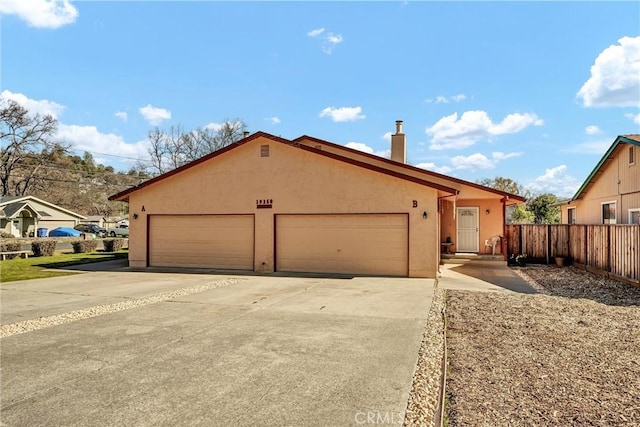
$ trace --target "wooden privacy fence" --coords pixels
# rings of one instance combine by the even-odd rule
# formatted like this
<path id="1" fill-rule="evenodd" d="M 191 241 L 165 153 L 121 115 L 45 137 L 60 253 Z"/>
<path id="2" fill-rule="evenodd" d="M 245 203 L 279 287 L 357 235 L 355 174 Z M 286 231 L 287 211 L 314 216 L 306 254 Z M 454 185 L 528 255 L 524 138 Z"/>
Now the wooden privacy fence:
<path id="1" fill-rule="evenodd" d="M 570 224 L 546 225 L 512 224 L 507 226 L 507 254 L 526 254 L 529 261 L 551 263 L 555 257 L 564 257 L 577 266 L 583 267 L 591 271 L 602 273 L 640 286 L 640 225 L 586 225 Z"/>

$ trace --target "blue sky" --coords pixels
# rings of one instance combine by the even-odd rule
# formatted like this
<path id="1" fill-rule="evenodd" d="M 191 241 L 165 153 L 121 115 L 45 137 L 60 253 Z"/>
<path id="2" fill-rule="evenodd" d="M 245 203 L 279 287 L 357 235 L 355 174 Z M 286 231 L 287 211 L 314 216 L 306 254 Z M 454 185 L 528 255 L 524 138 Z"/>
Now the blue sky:
<path id="1" fill-rule="evenodd" d="M 146 134 L 153 128 L 214 126 L 226 119 L 241 118 L 252 133 L 259 130 L 292 139 L 304 134 L 386 156 L 397 118 L 404 121 L 408 163 L 471 181 L 499 176 L 510 178 L 538 193 L 550 192 L 562 197 L 572 196 L 618 134 L 640 133 L 640 2 L 219 2 L 199 1 L 79 2 L 36 0 L 3 0 L 1 4 L 1 96 L 14 99 L 34 112 L 55 114 L 59 121 L 58 138 L 71 143 L 76 150 L 92 152 L 98 161 L 127 171 L 134 159 L 146 159 Z"/>

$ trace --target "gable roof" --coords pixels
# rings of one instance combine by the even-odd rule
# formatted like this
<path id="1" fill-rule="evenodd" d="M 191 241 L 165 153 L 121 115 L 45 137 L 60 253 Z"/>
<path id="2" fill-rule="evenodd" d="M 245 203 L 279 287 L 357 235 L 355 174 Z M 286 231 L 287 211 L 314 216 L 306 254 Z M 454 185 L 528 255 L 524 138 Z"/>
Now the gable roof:
<path id="1" fill-rule="evenodd" d="M 417 172 L 425 176 L 424 180 L 433 177 L 450 181 L 453 183 L 467 186 L 499 195 L 508 199 L 520 201 L 526 201 L 524 197 L 492 188 L 468 181 L 442 174 L 432 171 L 420 168 L 407 164 L 398 162 L 372 154 L 367 153 L 344 146 L 310 136 L 304 135 L 293 140 L 294 144 L 306 139 L 312 141 L 327 145 L 337 149 L 356 154 L 356 155 L 375 160 L 394 166 L 406 169 L 413 172 Z"/>
<path id="2" fill-rule="evenodd" d="M 630 144 L 640 147 L 640 134 L 630 134 L 626 135 L 622 135 L 618 136 L 606 152 L 575 194 L 570 200 L 576 200 L 582 197 L 590 185 L 594 184 L 608 163 L 613 160 L 615 152 L 619 145 L 624 144 Z"/>
<path id="3" fill-rule="evenodd" d="M 3 210 L 8 218 L 7 212 L 12 212 L 14 215 L 16 211 L 21 211 L 25 204 L 35 212 L 38 212 L 33 206 L 29 205 L 30 201 L 36 202 L 72 216 L 74 216 L 80 219 L 84 219 L 86 217 L 61 207 L 54 204 L 32 196 L 5 196 L 0 198 L 0 210 Z"/>
<path id="4" fill-rule="evenodd" d="M 300 144 L 295 141 L 291 141 L 260 131 L 218 150 L 175 169 L 160 175 L 109 197 L 108 199 L 114 201 L 128 201 L 129 195 L 144 188 L 197 165 L 224 154 L 252 141 L 261 137 L 282 144 L 336 160 L 342 162 L 373 171 L 409 181 L 432 188 L 452 196 L 460 193 L 457 189 L 387 169 L 362 161 L 357 160 L 325 151 L 320 150 Z"/>

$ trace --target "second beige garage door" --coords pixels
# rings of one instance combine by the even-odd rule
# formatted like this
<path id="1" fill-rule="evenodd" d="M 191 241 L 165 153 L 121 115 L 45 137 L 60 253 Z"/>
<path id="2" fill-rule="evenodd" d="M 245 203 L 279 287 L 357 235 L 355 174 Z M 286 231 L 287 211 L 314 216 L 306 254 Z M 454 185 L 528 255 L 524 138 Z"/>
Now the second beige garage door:
<path id="1" fill-rule="evenodd" d="M 231 269 L 254 270 L 254 215 L 152 215 L 149 219 L 149 266 Z"/>
<path id="2" fill-rule="evenodd" d="M 404 214 L 372 214 L 338 215 L 276 215 L 276 270 L 290 272 L 307 272 L 408 276 L 408 216 Z"/>

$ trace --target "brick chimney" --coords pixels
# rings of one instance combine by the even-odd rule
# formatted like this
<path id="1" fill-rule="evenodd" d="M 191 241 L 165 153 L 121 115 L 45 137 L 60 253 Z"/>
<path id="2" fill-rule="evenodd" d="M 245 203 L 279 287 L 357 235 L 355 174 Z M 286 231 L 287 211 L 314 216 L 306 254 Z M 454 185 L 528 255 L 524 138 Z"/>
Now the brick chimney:
<path id="1" fill-rule="evenodd" d="M 406 146 L 405 135 L 402 128 L 403 122 L 402 120 L 396 120 L 396 133 L 391 136 L 391 160 L 402 163 L 406 163 Z"/>

